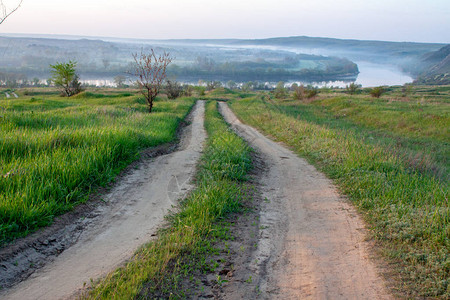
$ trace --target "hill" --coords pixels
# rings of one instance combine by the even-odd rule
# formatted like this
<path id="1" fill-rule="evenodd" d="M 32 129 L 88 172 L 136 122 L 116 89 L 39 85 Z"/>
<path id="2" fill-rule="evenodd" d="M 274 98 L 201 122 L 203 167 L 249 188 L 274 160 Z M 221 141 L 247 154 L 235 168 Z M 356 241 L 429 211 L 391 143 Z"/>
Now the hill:
<path id="1" fill-rule="evenodd" d="M 235 47 L 231 49 L 224 47 L 219 43 L 228 43 L 235 42 L 229 40 L 217 41 L 215 45 L 210 41 L 166 41 L 117 39 L 113 41 L 102 40 L 71 37 L 67 39 L 34 37 L 0 37 L 0 75 L 0 83 L 22 83 L 34 77 L 42 80 L 49 77 L 49 65 L 58 62 L 72 60 L 77 62 L 77 68 L 82 78 L 89 79 L 110 79 L 129 70 L 132 62 L 132 53 L 148 50 L 153 47 L 157 53 L 168 52 L 175 59 L 168 71 L 171 76 L 176 76 L 179 81 L 196 82 L 200 80 L 222 81 L 235 80 L 242 82 L 250 81 L 269 82 L 300 80 L 308 82 L 334 80 L 354 80 L 358 74 L 358 66 L 348 59 L 322 55 L 302 54 L 276 49 L 264 49 Z"/>
<path id="2" fill-rule="evenodd" d="M 294 81 L 313 82 L 342 80 L 347 81 L 354 81 L 359 73 L 357 62 L 368 62 L 396 67 L 415 77 L 434 66 L 429 75 L 443 74 L 439 70 L 445 69 L 446 64 L 438 65 L 445 53 L 439 51 L 445 44 L 427 43 L 372 41 L 309 37 L 303 36 L 271 38 L 267 39 L 206 39 L 154 40 L 66 36 L 20 36 L 2 35 L 0 42 L 0 82 L 23 82 L 34 77 L 45 79 L 49 76 L 49 65 L 59 61 L 74 60 L 78 62 L 78 67 L 81 77 L 85 79 L 110 79 L 129 70 L 132 59 L 131 54 L 154 47 L 157 52 L 168 51 L 175 59 L 168 72 L 180 81 L 195 82 L 199 80 L 224 81 L 234 80 L 241 82 L 254 81 L 263 82 Z"/>
<path id="3" fill-rule="evenodd" d="M 424 56 L 422 62 L 419 76 L 415 82 L 420 84 L 443 85 L 450 84 L 450 44 L 436 51 L 428 53 Z"/>

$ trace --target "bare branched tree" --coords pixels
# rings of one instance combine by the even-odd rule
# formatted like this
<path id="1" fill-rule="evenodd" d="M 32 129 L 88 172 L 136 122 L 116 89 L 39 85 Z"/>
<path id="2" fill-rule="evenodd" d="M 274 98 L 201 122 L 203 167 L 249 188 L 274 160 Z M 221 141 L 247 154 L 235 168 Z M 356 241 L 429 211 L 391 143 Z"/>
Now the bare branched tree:
<path id="1" fill-rule="evenodd" d="M 150 114 L 152 112 L 153 102 L 163 86 L 163 83 L 166 77 L 166 72 L 167 66 L 173 61 L 169 54 L 165 52 L 161 55 L 157 55 L 152 48 L 148 54 L 145 54 L 142 50 L 140 54 L 137 53 L 133 54 L 134 62 L 133 66 L 134 70 L 128 73 L 137 77 L 136 82 L 140 89 L 140 93 L 144 96 L 147 101 L 149 112 Z"/>
<path id="2" fill-rule="evenodd" d="M 20 0 L 18 4 L 17 3 L 14 7 L 7 9 L 9 8 L 5 5 L 3 0 L 0 0 L 0 24 L 1 24 L 13 13 L 20 7 L 23 1 L 24 0 Z"/>

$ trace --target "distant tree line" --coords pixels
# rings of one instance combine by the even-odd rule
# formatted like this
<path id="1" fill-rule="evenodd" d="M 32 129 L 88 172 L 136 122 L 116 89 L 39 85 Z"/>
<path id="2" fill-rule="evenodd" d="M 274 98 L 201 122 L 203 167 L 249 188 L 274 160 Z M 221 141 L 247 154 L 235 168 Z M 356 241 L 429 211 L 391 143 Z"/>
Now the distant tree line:
<path id="1" fill-rule="evenodd" d="M 200 79 L 225 82 L 232 80 L 241 82 L 254 81 L 269 81 L 273 82 L 294 80 L 299 81 L 330 81 L 356 78 L 358 71 L 357 65 L 347 59 L 301 54 L 295 55 L 271 52 L 266 53 L 254 52 L 244 60 L 239 59 L 248 52 L 240 54 L 230 54 L 217 51 L 209 55 L 204 54 L 195 50 L 181 53 L 179 48 L 175 54 L 180 61 L 172 63 L 167 70 L 167 75 L 185 81 L 195 82 Z M 50 76 L 48 66 L 58 61 L 66 61 L 70 59 L 77 62 L 77 69 L 81 77 L 100 78 L 112 78 L 133 68 L 133 61 L 129 59 L 129 52 L 132 47 L 98 41 L 81 40 L 77 41 L 59 41 L 54 44 L 46 44 L 39 40 L 15 40 L 16 46 L 12 48 L 8 46 L 9 39 L 0 39 L 0 51 L 4 51 L 5 56 L 0 58 L 1 71 L 7 73 L 25 74 L 30 78 L 38 77 L 42 79 Z M 151 51 L 148 47 L 144 47 L 144 51 Z M 165 49 L 154 49 L 161 52 Z"/>
<path id="2" fill-rule="evenodd" d="M 38 77 L 34 77 L 29 79 L 27 75 L 22 73 L 4 72 L 0 72 L 0 87 L 14 88 L 29 87 L 46 87 L 51 86 L 51 80 L 47 79 L 43 80 Z"/>
<path id="3" fill-rule="evenodd" d="M 268 62 L 263 60 L 259 62 L 235 62 L 215 63 L 212 59 L 204 58 L 202 59 L 197 59 L 196 63 L 189 66 L 182 67 L 174 64 L 168 68 L 168 74 L 182 78 L 219 80 L 224 81 L 232 80 L 243 81 L 252 81 L 256 80 L 265 81 L 269 81 L 288 80 L 292 79 L 314 81 L 322 81 L 355 78 L 359 72 L 357 65 L 349 60 L 341 59 L 327 60 L 324 68 L 303 68 L 299 69 L 291 68 L 284 68 L 277 64 Z"/>

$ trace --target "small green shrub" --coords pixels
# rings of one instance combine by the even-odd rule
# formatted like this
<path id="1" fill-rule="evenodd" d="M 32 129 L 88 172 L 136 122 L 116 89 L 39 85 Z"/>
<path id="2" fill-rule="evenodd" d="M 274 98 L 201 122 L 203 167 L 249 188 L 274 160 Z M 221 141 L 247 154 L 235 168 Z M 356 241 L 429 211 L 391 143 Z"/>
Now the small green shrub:
<path id="1" fill-rule="evenodd" d="M 318 94 L 318 89 L 316 88 L 311 87 L 311 88 L 306 89 L 306 96 L 309 100 L 310 99 L 314 97 Z"/>
<path id="2" fill-rule="evenodd" d="M 382 87 L 375 87 L 370 90 L 370 94 L 371 96 L 376 98 L 380 98 L 381 96 L 384 92 L 384 88 Z"/>
<path id="3" fill-rule="evenodd" d="M 183 89 L 181 85 L 176 81 L 170 80 L 168 80 L 166 81 L 165 90 L 169 99 L 175 99 L 181 96 Z"/>
<path id="4" fill-rule="evenodd" d="M 350 83 L 352 84 L 346 86 L 346 92 L 349 94 L 354 95 L 352 94 L 357 94 L 359 91 L 361 87 L 361 85 L 359 84 L 357 84 L 353 82 L 354 83 Z"/>
<path id="5" fill-rule="evenodd" d="M 275 98 L 280 99 L 286 98 L 287 96 L 287 90 L 286 90 L 284 82 L 280 81 L 277 85 L 274 91 L 274 94 Z"/>

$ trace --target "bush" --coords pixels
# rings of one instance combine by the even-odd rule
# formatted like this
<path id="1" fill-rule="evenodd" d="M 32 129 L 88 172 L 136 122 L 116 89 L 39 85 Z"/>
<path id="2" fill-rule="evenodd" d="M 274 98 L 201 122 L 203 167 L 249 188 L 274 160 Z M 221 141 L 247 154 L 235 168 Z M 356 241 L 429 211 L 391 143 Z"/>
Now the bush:
<path id="1" fill-rule="evenodd" d="M 233 81 L 231 80 L 226 83 L 226 87 L 227 87 L 232 90 L 238 89 L 237 88 L 237 84 Z"/>
<path id="2" fill-rule="evenodd" d="M 169 99 L 175 99 L 181 96 L 182 91 L 183 93 L 183 89 L 182 87 L 179 83 L 175 81 L 167 80 L 165 88 L 167 95 Z"/>
<path id="3" fill-rule="evenodd" d="M 350 83 L 352 84 L 346 86 L 346 91 L 347 93 L 352 95 L 358 93 L 360 88 L 361 88 L 361 85 L 357 84 L 353 82 L 354 83 Z"/>
<path id="4" fill-rule="evenodd" d="M 84 90 L 81 85 L 81 81 L 80 83 L 78 74 L 75 74 L 74 78 L 72 80 L 69 85 L 72 92 L 72 95 L 75 95 L 83 91 Z"/>
<path id="5" fill-rule="evenodd" d="M 280 81 L 277 85 L 275 89 L 274 94 L 275 98 L 279 99 L 286 98 L 287 94 L 287 90 L 286 90 L 284 82 Z"/>
<path id="6" fill-rule="evenodd" d="M 118 75 L 114 77 L 114 82 L 117 88 L 125 88 L 129 86 L 125 84 L 126 80 L 126 77 L 122 75 Z"/>
<path id="7" fill-rule="evenodd" d="M 380 97 L 384 92 L 384 91 L 383 87 L 376 87 L 370 90 L 370 94 L 371 96 L 376 98 L 380 98 Z"/>
<path id="8" fill-rule="evenodd" d="M 191 97 L 194 90 L 194 88 L 190 85 L 185 85 L 183 88 L 183 90 L 182 94 L 187 97 Z"/>
<path id="9" fill-rule="evenodd" d="M 196 95 L 197 96 L 204 96 L 205 94 L 205 90 L 206 90 L 204 86 L 194 86 L 196 85 L 192 86 L 193 93 L 194 91 Z"/>
<path id="10" fill-rule="evenodd" d="M 410 84 L 406 84 L 402 86 L 402 97 L 408 97 L 412 92 L 412 86 Z"/>
<path id="11" fill-rule="evenodd" d="M 311 87 L 311 88 L 306 89 L 306 97 L 309 99 L 315 97 L 318 93 L 318 89 L 316 88 Z"/>
<path id="12" fill-rule="evenodd" d="M 304 99 L 306 91 L 305 92 L 305 87 L 302 85 L 299 86 L 295 84 L 294 86 L 294 83 L 291 87 L 292 91 L 293 89 L 293 94 L 292 96 L 294 100 L 300 100 Z"/>
<path id="13" fill-rule="evenodd" d="M 206 85 L 206 90 L 209 91 L 222 87 L 222 83 L 218 81 L 208 81 Z"/>
<path id="14" fill-rule="evenodd" d="M 255 88 L 255 83 L 252 82 L 252 81 L 248 81 L 250 82 L 243 83 L 241 87 L 241 90 L 245 92 L 253 91 Z"/>

